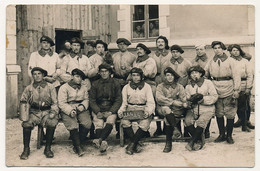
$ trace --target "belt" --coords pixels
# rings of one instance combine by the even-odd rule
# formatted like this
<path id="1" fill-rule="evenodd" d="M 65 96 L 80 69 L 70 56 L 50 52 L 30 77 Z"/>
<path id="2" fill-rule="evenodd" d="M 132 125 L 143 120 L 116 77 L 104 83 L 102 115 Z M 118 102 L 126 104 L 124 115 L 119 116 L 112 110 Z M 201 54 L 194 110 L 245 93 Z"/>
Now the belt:
<path id="1" fill-rule="evenodd" d="M 211 77 L 212 80 L 219 81 L 231 80 L 233 78 L 231 77 Z"/>
<path id="2" fill-rule="evenodd" d="M 241 78 L 241 81 L 246 81 L 248 79 L 246 78 Z"/>
<path id="3" fill-rule="evenodd" d="M 147 104 L 139 104 L 127 103 L 130 105 L 138 105 L 143 106 Z"/>
<path id="4" fill-rule="evenodd" d="M 40 110 L 50 110 L 52 108 L 49 106 L 43 106 L 39 107 L 35 106 L 31 106 L 31 109 Z"/>
<path id="5" fill-rule="evenodd" d="M 73 101 L 71 101 L 67 103 L 72 104 L 80 103 L 84 100 L 80 100 L 76 101 L 77 100 Z"/>

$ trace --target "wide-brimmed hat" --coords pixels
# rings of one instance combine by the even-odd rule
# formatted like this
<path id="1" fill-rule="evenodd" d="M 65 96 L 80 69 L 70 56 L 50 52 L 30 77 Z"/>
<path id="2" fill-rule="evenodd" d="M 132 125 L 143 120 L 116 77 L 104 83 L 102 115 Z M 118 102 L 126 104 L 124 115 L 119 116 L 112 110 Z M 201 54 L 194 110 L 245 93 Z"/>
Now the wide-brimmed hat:
<path id="1" fill-rule="evenodd" d="M 40 67 L 34 67 L 31 71 L 32 76 L 33 74 L 33 72 L 36 71 L 40 71 L 43 75 L 44 77 L 48 75 L 48 72 L 42 68 Z"/>

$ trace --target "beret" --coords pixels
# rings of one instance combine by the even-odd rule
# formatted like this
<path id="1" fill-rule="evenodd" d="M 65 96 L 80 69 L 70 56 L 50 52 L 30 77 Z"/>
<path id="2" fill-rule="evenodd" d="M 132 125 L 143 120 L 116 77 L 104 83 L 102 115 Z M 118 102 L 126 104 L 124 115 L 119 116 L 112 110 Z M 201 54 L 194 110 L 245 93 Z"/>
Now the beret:
<path id="1" fill-rule="evenodd" d="M 233 45 L 229 45 L 227 49 L 230 53 L 234 47 L 235 48 L 239 50 L 240 52 L 241 57 L 242 56 L 245 56 L 245 52 L 241 49 L 240 45 L 236 44 L 231 44 Z"/>
<path id="2" fill-rule="evenodd" d="M 33 72 L 36 71 L 40 71 L 43 75 L 44 77 L 48 75 L 48 72 L 42 68 L 40 67 L 34 67 L 31 71 L 32 76 L 33 74 Z"/>
<path id="3" fill-rule="evenodd" d="M 81 46 L 82 49 L 84 45 L 84 42 L 80 39 L 77 37 L 73 37 L 75 38 L 72 38 L 70 42 L 71 44 L 74 43 L 79 43 Z"/>
<path id="4" fill-rule="evenodd" d="M 171 51 L 174 50 L 176 50 L 182 54 L 183 52 L 184 54 L 184 51 L 180 46 L 175 44 L 176 45 L 172 45 L 171 47 Z"/>
<path id="5" fill-rule="evenodd" d="M 130 72 L 131 74 L 134 73 L 139 73 L 142 79 L 143 77 L 143 72 L 141 68 L 133 67 L 135 68 L 132 68 Z"/>
<path id="6" fill-rule="evenodd" d="M 102 63 L 104 64 L 99 65 L 99 71 L 102 69 L 106 69 L 110 71 L 111 73 L 112 71 L 112 69 L 110 65 L 106 63 Z"/>
<path id="7" fill-rule="evenodd" d="M 137 44 L 136 48 L 139 47 L 141 47 L 143 49 L 145 49 L 143 50 L 147 53 L 145 54 L 150 54 L 151 53 L 150 49 L 143 44 L 142 43 L 138 43 L 140 44 Z"/>
<path id="8" fill-rule="evenodd" d="M 104 48 L 106 45 L 106 43 L 101 40 L 96 40 L 95 45 L 96 48 L 97 44 L 103 44 Z"/>
<path id="9" fill-rule="evenodd" d="M 163 39 L 165 43 L 165 49 L 169 50 L 167 49 L 169 49 L 168 40 L 166 37 L 161 35 L 162 36 L 160 36 L 156 39 L 156 43 L 159 39 Z"/>
<path id="10" fill-rule="evenodd" d="M 211 46 L 213 49 L 215 45 L 220 45 L 223 50 L 226 50 L 226 46 L 220 41 L 213 41 L 211 45 Z"/>
<path id="11" fill-rule="evenodd" d="M 205 74 L 205 71 L 201 66 L 197 65 L 195 66 L 193 66 L 189 68 L 188 73 L 188 75 L 189 77 L 192 71 L 197 71 L 201 73 L 202 75 L 201 76 L 202 78 Z"/>
<path id="12" fill-rule="evenodd" d="M 40 38 L 40 42 L 45 41 L 49 42 L 51 46 L 54 46 L 55 44 L 51 38 L 47 36 L 43 36 Z"/>
<path id="13" fill-rule="evenodd" d="M 122 42 L 126 45 L 128 46 L 131 45 L 131 42 L 128 40 L 124 38 L 118 38 L 116 42 L 118 44 Z"/>
<path id="14" fill-rule="evenodd" d="M 91 45 L 89 46 L 95 47 L 95 42 L 93 41 L 88 40 L 86 43 L 86 45 Z"/>
<path id="15" fill-rule="evenodd" d="M 83 80 L 86 78 L 86 74 L 85 76 L 84 72 L 77 68 L 76 68 L 72 70 L 71 75 L 75 76 L 73 75 L 79 75 L 82 79 Z"/>
<path id="16" fill-rule="evenodd" d="M 180 77 L 171 67 L 167 67 L 164 71 L 164 75 L 166 75 L 166 73 L 170 73 L 173 74 L 175 80 L 179 79 Z"/>

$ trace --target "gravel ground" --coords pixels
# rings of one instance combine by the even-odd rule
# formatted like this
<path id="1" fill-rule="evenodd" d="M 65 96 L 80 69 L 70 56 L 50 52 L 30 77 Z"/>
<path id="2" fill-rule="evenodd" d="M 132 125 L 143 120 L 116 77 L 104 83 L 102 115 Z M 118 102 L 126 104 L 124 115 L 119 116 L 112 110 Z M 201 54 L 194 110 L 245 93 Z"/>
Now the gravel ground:
<path id="1" fill-rule="evenodd" d="M 173 150 L 169 153 L 163 153 L 164 142 L 143 142 L 144 148 L 142 152 L 138 154 L 130 155 L 125 154 L 125 148 L 120 147 L 119 140 L 115 140 L 115 129 L 108 139 L 109 147 L 106 154 L 100 154 L 98 150 L 93 147 L 90 141 L 86 144 L 86 153 L 83 157 L 79 157 L 72 151 L 72 143 L 68 140 L 69 134 L 62 123 L 59 123 L 56 130 L 54 143 L 52 149 L 55 155 L 53 159 L 47 159 L 43 154 L 44 147 L 38 150 L 36 148 L 36 141 L 37 129 L 33 129 L 31 140 L 31 153 L 28 160 L 20 160 L 19 156 L 23 150 L 22 139 L 22 131 L 21 122 L 17 119 L 8 119 L 6 122 L 6 166 L 74 166 L 97 167 L 105 167 L 109 166 L 124 167 L 140 167 L 144 166 L 163 167 L 254 167 L 255 161 L 255 131 L 251 131 L 250 133 L 241 132 L 241 128 L 234 128 L 233 137 L 235 141 L 235 145 L 230 145 L 225 142 L 215 144 L 214 140 L 218 135 L 216 120 L 213 118 L 211 125 L 211 137 L 206 140 L 206 144 L 202 150 L 194 152 L 190 152 L 185 149 L 186 142 L 173 142 Z M 150 131 L 152 135 L 155 130 L 155 123 L 152 122 Z M 251 121 L 254 125 L 254 113 L 251 116 Z"/>

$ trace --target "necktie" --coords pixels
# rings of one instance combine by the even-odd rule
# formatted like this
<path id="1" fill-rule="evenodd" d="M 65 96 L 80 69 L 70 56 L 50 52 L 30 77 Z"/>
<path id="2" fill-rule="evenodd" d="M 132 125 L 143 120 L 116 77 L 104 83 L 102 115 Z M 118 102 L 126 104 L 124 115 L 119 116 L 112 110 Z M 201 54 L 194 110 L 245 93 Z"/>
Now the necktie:
<path id="1" fill-rule="evenodd" d="M 218 59 L 218 64 L 220 67 L 220 59 Z"/>

